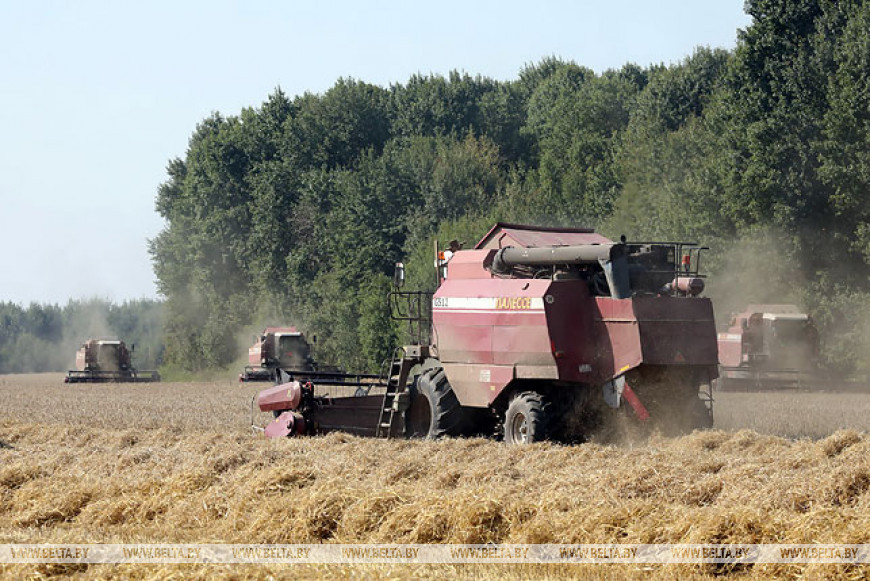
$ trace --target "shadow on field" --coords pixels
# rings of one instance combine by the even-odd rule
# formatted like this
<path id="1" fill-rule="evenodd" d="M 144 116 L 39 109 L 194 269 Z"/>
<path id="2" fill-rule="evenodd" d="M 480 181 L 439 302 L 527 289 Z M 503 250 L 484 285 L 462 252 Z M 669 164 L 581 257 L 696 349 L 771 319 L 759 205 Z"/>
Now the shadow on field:
<path id="1" fill-rule="evenodd" d="M 14 447 L 10 444 L 9 444 L 2 440 L 0 440 L 0 449 L 14 449 Z"/>

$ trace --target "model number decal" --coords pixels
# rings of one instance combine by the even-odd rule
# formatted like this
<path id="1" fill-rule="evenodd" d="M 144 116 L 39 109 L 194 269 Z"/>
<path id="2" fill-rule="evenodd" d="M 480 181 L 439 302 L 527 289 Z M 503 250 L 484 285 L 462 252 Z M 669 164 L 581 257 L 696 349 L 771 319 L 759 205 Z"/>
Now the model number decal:
<path id="1" fill-rule="evenodd" d="M 527 297 L 496 297 L 495 309 L 500 310 L 526 310 L 531 308 L 531 298 Z"/>
<path id="2" fill-rule="evenodd" d="M 434 309 L 443 310 L 473 312 L 500 311 L 531 311 L 544 309 L 544 300 L 540 297 L 472 297 L 440 296 L 432 298 L 432 305 Z"/>

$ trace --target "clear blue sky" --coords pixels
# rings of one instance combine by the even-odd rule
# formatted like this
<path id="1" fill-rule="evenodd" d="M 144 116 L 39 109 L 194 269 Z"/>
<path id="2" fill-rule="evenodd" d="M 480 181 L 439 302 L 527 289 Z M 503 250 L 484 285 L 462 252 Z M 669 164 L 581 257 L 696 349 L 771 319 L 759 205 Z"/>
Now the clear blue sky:
<path id="1" fill-rule="evenodd" d="M 363 1 L 122 1 L 0 0 L 0 249 L 0 301 L 65 303 L 69 298 L 105 297 L 116 301 L 157 296 L 146 242 L 164 226 L 154 209 L 154 198 L 169 159 L 185 155 L 188 139 L 197 123 L 214 111 L 234 116 L 244 107 L 259 106 L 278 85 L 289 95 L 324 92 L 340 77 L 350 77 L 384 86 L 405 82 L 412 74 L 460 71 L 504 80 L 515 79 L 522 66 L 552 55 L 601 71 L 631 62 L 641 65 L 678 62 L 699 46 L 734 48 L 738 29 L 750 24 L 741 0 L 505 1 L 446 0 L 439 2 Z"/>

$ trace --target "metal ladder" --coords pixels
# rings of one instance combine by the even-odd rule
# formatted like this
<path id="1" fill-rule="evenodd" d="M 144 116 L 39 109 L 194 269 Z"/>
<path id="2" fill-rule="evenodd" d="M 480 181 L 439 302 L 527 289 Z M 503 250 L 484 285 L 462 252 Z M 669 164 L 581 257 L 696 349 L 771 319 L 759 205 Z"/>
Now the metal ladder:
<path id="1" fill-rule="evenodd" d="M 401 413 L 407 406 L 408 392 L 405 388 L 410 370 L 415 362 L 405 357 L 405 348 L 397 347 L 393 354 L 388 372 L 387 381 L 376 432 L 376 437 L 390 438 L 395 435 L 396 428 L 401 427 L 395 425 L 396 419 L 402 417 Z"/>

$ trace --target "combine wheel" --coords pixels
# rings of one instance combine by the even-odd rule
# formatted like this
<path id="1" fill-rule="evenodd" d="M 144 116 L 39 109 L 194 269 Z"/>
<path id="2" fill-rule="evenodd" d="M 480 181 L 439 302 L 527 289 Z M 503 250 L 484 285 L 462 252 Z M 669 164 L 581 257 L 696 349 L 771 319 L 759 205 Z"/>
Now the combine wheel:
<path id="1" fill-rule="evenodd" d="M 520 392 L 512 398 L 505 415 L 504 430 L 504 441 L 509 444 L 525 444 L 545 440 L 548 435 L 550 416 L 547 403 L 542 395 L 536 392 Z"/>
<path id="2" fill-rule="evenodd" d="M 443 369 L 437 368 L 425 371 L 411 387 L 412 396 L 410 406 L 406 413 L 406 433 L 409 438 L 435 439 L 440 437 L 460 435 L 463 431 L 464 417 L 463 410 L 445 375 Z"/>

